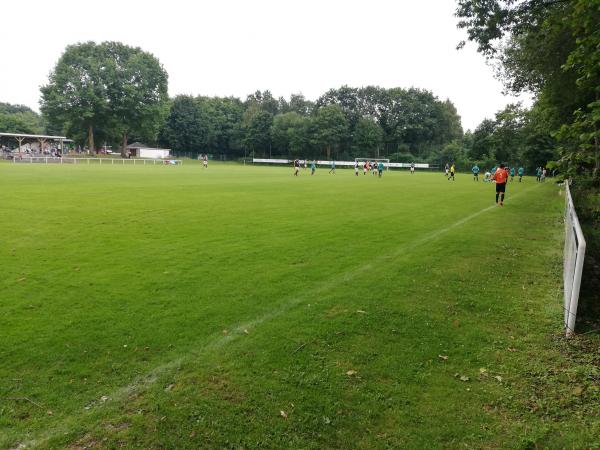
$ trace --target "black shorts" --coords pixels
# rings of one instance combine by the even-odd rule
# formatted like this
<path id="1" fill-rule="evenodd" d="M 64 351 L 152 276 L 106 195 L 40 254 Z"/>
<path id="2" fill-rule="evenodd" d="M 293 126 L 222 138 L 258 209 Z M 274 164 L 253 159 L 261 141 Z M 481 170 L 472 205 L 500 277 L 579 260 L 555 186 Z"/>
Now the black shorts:
<path id="1" fill-rule="evenodd" d="M 499 193 L 505 193 L 505 191 L 506 183 L 497 183 L 496 186 L 496 192 Z"/>

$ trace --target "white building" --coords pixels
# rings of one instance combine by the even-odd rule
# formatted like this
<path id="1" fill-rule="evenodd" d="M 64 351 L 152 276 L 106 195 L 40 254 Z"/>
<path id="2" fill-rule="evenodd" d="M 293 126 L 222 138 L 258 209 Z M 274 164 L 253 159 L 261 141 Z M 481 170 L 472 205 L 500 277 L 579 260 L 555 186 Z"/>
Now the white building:
<path id="1" fill-rule="evenodd" d="M 146 158 L 159 159 L 164 159 L 169 158 L 170 153 L 170 149 L 152 148 L 148 147 L 141 143 L 136 142 L 127 146 L 128 151 L 130 152 L 132 157 Z"/>

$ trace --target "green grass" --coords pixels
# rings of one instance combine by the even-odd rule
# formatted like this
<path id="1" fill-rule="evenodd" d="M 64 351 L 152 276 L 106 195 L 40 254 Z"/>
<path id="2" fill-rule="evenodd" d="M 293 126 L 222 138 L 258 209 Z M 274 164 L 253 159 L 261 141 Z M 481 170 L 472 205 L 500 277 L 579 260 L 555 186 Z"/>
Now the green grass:
<path id="1" fill-rule="evenodd" d="M 212 164 L 207 171 L 195 163 L 181 166 L 39 166 L 0 164 L 0 226 L 4 232 L 0 244 L 0 447 L 55 448 L 535 448 L 580 448 L 600 446 L 597 358 L 575 347 L 591 341 L 561 338 L 562 198 L 552 184 L 538 185 L 532 179 L 509 185 L 506 207 L 493 207 L 494 185 L 473 182 L 466 174 L 449 183 L 440 173 L 385 173 L 382 180 L 341 170 L 334 176 L 323 169 L 294 178 L 291 169 Z"/>

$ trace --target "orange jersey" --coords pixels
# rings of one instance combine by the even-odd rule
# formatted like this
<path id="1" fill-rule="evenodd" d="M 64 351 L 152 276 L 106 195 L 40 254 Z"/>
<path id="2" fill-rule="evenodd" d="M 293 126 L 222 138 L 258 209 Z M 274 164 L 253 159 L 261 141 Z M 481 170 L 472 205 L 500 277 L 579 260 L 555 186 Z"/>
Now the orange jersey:
<path id="1" fill-rule="evenodd" d="M 493 177 L 493 179 L 495 179 L 497 184 L 501 184 L 506 183 L 507 180 L 509 175 L 507 170 L 506 169 L 498 168 L 496 172 Z"/>

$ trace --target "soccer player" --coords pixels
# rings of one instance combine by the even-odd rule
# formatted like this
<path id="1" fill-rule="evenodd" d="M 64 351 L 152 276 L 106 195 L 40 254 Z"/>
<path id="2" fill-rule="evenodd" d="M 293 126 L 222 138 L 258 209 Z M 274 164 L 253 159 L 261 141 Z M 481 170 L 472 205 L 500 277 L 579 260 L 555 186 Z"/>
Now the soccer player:
<path id="1" fill-rule="evenodd" d="M 511 167 L 510 172 L 510 180 L 512 183 L 515 173 L 515 168 L 513 167 Z"/>
<path id="2" fill-rule="evenodd" d="M 355 171 L 355 176 L 358 176 L 359 174 L 359 166 L 358 162 L 355 162 L 355 167 L 354 165 Z"/>
<path id="3" fill-rule="evenodd" d="M 478 175 L 480 170 L 480 169 L 476 163 L 471 169 L 473 174 L 474 180 L 475 181 L 479 181 Z"/>
<path id="4" fill-rule="evenodd" d="M 314 159 L 311 163 L 311 176 L 313 176 L 315 174 L 316 166 Z"/>
<path id="5" fill-rule="evenodd" d="M 329 172 L 330 175 L 333 172 L 334 175 L 336 172 L 336 167 L 335 160 L 332 160 L 331 164 L 331 168 Z"/>
<path id="6" fill-rule="evenodd" d="M 208 167 L 208 157 L 206 153 L 203 158 L 203 165 L 205 169 Z"/>
<path id="7" fill-rule="evenodd" d="M 543 168 L 539 167 L 536 170 L 536 181 L 539 182 L 541 181 L 542 169 Z"/>
<path id="8" fill-rule="evenodd" d="M 524 169 L 523 167 L 519 167 L 518 170 L 519 182 L 523 181 L 522 180 L 522 178 L 524 174 Z"/>
<path id="9" fill-rule="evenodd" d="M 547 173 L 547 169 L 544 167 L 542 170 L 541 181 L 544 182 L 546 178 Z"/>
<path id="10" fill-rule="evenodd" d="M 445 176 L 448 177 L 449 175 L 449 167 L 448 163 L 446 163 L 445 168 Z"/>
<path id="11" fill-rule="evenodd" d="M 455 164 L 453 163 L 450 168 L 450 174 L 448 178 L 448 182 L 451 178 L 454 182 L 455 180 Z"/>
<path id="12" fill-rule="evenodd" d="M 499 197 L 500 195 L 500 206 L 503 206 L 507 181 L 509 175 L 503 164 L 500 164 L 500 166 L 492 176 L 492 177 L 496 182 L 496 204 L 498 204 Z"/>
<path id="13" fill-rule="evenodd" d="M 378 164 L 378 177 L 380 178 L 382 177 L 382 173 L 384 168 L 384 165 L 382 161 L 381 160 Z"/>
<path id="14" fill-rule="evenodd" d="M 369 168 L 369 161 L 365 161 L 364 165 L 363 166 L 363 175 L 367 175 L 366 174 Z"/>
<path id="15" fill-rule="evenodd" d="M 411 163 L 410 167 L 411 175 L 414 174 L 415 170 L 415 166 L 414 162 L 412 163 Z"/>
<path id="16" fill-rule="evenodd" d="M 295 159 L 294 162 L 294 176 L 298 176 L 299 171 L 300 167 L 300 161 L 297 159 Z"/>

